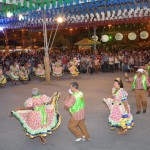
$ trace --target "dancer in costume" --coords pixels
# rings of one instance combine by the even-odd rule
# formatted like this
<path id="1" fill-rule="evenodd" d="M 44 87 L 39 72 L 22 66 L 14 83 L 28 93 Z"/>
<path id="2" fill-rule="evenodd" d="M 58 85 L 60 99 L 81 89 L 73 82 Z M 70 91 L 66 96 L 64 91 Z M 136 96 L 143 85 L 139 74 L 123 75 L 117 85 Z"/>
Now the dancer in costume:
<path id="1" fill-rule="evenodd" d="M 149 83 L 150 83 L 150 62 L 149 62 L 146 69 L 147 70 L 147 74 Z M 150 89 L 148 92 L 148 97 L 150 97 Z"/>
<path id="2" fill-rule="evenodd" d="M 75 57 L 74 56 L 73 61 L 74 63 L 77 67 L 80 66 L 80 59 Z"/>
<path id="3" fill-rule="evenodd" d="M 19 72 L 19 76 L 21 81 L 25 81 L 28 80 L 28 74 L 26 69 L 24 68 L 26 67 L 21 66 Z"/>
<path id="4" fill-rule="evenodd" d="M 6 78 L 3 74 L 3 72 L 1 68 L 0 70 L 0 85 L 5 85 L 7 82 Z"/>
<path id="5" fill-rule="evenodd" d="M 77 77 L 79 74 L 79 72 L 77 68 L 75 63 L 72 61 L 71 60 L 69 70 L 72 76 L 73 77 Z"/>
<path id="6" fill-rule="evenodd" d="M 58 62 L 57 61 L 54 65 L 52 71 L 53 69 L 53 74 L 52 72 L 53 76 L 56 76 L 58 81 L 60 76 L 61 77 L 63 74 L 63 67 L 60 66 Z"/>
<path id="7" fill-rule="evenodd" d="M 47 77 L 45 75 L 44 65 L 42 64 L 38 64 L 37 67 L 36 71 L 35 69 L 35 75 L 38 77 L 43 78 Z"/>
<path id="8" fill-rule="evenodd" d="M 33 74 L 32 75 L 33 71 L 33 68 L 32 68 L 30 63 L 28 63 L 25 65 L 25 69 L 27 73 L 28 77 L 28 81 L 31 81 L 31 78 Z"/>
<path id="9" fill-rule="evenodd" d="M 32 97 L 26 100 L 24 106 L 25 104 L 25 108 L 19 108 L 11 112 L 11 114 L 15 116 L 21 123 L 24 129 L 25 129 L 26 135 L 30 137 L 30 138 L 34 138 L 39 137 L 42 143 L 44 144 L 48 141 L 46 141 L 46 137 L 47 135 L 52 133 L 52 131 L 56 130 L 59 126 L 61 122 L 61 116 L 59 115 L 57 102 L 59 98 L 60 94 L 61 93 L 54 93 L 51 98 L 45 95 L 41 94 L 37 88 L 33 88 L 35 89 L 32 89 Z"/>
<path id="10" fill-rule="evenodd" d="M 114 87 L 112 89 L 112 97 L 110 98 L 104 98 L 103 100 L 107 105 L 108 106 L 110 111 L 109 120 L 109 124 L 112 130 L 116 130 L 114 129 L 119 128 L 119 130 L 118 134 L 124 134 L 129 130 L 127 129 L 131 129 L 134 125 L 133 117 L 130 111 L 130 105 L 128 103 L 128 94 L 123 88 L 123 84 L 121 79 L 120 78 L 116 78 L 114 82 Z"/>
<path id="11" fill-rule="evenodd" d="M 149 82 L 150 82 L 150 62 L 146 65 L 146 69 Z"/>
<path id="12" fill-rule="evenodd" d="M 85 105 L 84 96 L 82 92 L 78 90 L 78 83 L 76 82 L 72 82 L 70 85 L 69 95 L 64 101 L 64 103 L 65 107 L 69 108 L 69 112 L 71 113 L 71 117 L 69 121 L 68 126 L 69 130 L 76 136 L 76 142 L 88 140 L 91 140 L 85 124 Z"/>
<path id="13" fill-rule="evenodd" d="M 19 79 L 19 65 L 18 67 L 17 63 L 13 63 L 15 64 L 9 68 L 11 69 L 7 72 L 7 75 L 11 78 L 12 82 L 13 85 L 13 82 L 16 86 L 16 83 Z"/>

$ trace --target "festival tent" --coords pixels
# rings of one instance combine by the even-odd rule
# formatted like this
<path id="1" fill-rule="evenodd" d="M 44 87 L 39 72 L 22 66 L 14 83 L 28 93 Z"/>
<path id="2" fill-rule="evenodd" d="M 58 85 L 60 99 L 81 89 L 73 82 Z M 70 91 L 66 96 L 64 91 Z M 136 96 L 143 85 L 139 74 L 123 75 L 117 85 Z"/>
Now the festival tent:
<path id="1" fill-rule="evenodd" d="M 39 50 L 44 50 L 44 47 L 40 47 Z"/>
<path id="2" fill-rule="evenodd" d="M 79 50 L 91 49 L 91 48 L 95 43 L 97 45 L 102 44 L 100 42 L 92 40 L 85 38 L 81 40 L 74 44 L 78 46 Z"/>
<path id="3" fill-rule="evenodd" d="M 75 45 L 82 46 L 91 46 L 95 44 L 97 45 L 102 43 L 99 43 L 101 42 L 91 40 L 86 38 L 85 38 L 81 40 L 76 43 L 75 44 Z"/>
<path id="4" fill-rule="evenodd" d="M 35 45 L 34 47 L 33 45 L 33 49 L 38 49 L 39 47 Z"/>

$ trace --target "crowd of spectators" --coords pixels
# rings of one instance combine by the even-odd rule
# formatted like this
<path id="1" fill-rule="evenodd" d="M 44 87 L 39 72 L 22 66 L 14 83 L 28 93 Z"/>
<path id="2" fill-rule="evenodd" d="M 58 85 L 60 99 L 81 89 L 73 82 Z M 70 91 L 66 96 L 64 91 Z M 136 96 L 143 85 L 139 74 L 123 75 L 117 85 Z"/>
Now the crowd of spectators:
<path id="1" fill-rule="evenodd" d="M 139 50 L 135 49 L 129 50 L 121 50 L 118 52 L 112 51 L 98 50 L 96 53 L 92 52 L 88 49 L 89 50 L 79 51 L 80 50 L 64 51 L 56 50 L 52 52 L 49 53 L 50 61 L 50 68 L 52 73 L 52 67 L 56 62 L 60 64 L 63 67 L 64 73 L 68 73 L 69 62 L 75 58 L 78 62 L 77 67 L 80 73 L 90 73 L 90 74 L 103 72 L 101 73 L 112 73 L 121 71 L 122 72 L 126 72 L 133 71 L 140 66 L 144 66 L 146 64 L 150 62 L 150 49 Z M 23 52 L 14 52 L 7 54 L 3 53 L 5 52 L 0 52 L 0 66 L 2 69 L 4 73 L 9 70 L 11 66 L 15 63 L 19 66 L 24 66 L 28 68 L 30 71 L 32 75 L 33 73 L 34 68 L 36 68 L 38 64 L 44 64 L 44 51 L 30 51 L 26 52 L 22 51 Z"/>

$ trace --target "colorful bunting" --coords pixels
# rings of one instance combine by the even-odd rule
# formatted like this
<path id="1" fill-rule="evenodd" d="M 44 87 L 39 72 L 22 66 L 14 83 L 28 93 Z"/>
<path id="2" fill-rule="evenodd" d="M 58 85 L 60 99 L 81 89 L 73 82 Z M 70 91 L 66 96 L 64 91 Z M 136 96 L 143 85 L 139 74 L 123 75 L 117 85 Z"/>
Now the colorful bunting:
<path id="1" fill-rule="evenodd" d="M 79 0 L 51 0 L 52 1 L 47 0 L 39 1 L 41 0 L 36 0 L 35 2 L 32 0 L 23 0 L 23 5 L 22 3 L 18 1 L 18 2 L 11 0 L 3 0 L 2 7 L 2 12 L 13 11 L 14 13 L 15 14 L 27 11 L 28 10 L 33 11 L 31 10 L 36 10 L 40 8 L 43 9 L 45 4 L 46 4 L 46 8 L 49 9 L 50 7 L 50 2 L 52 6 L 52 8 L 55 8 L 59 6 L 59 7 L 63 6 L 63 4 L 66 6 L 68 6 L 68 4 L 73 4 L 73 1 L 78 1 L 79 3 Z M 13 6 L 11 9 L 8 5 L 8 7 L 4 6 L 6 3 L 6 5 L 10 3 L 12 3 L 12 5 L 17 5 L 15 6 L 17 7 Z M 29 7 L 29 8 L 26 7 L 30 6 Z M 57 1 L 57 3 L 55 2 Z M 15 7 L 15 9 L 13 8 Z"/>
<path id="2" fill-rule="evenodd" d="M 134 0 L 130 0 L 133 2 L 127 2 L 127 0 L 109 0 L 105 1 L 91 0 L 42 0 L 44 1 L 38 0 L 22 0 L 22 2 L 14 0 L 3 0 L 2 5 L 0 17 L 6 19 L 1 19 L 2 21 L 2 25 L 7 25 L 7 27 L 14 27 L 18 28 L 23 26 L 27 26 L 29 27 L 30 25 L 36 27 L 36 26 L 41 27 L 42 23 L 42 11 L 45 7 L 43 6 L 46 6 L 46 15 L 50 25 L 55 24 L 55 20 L 57 16 L 63 12 L 63 16 L 66 23 L 67 24 L 71 25 L 72 24 L 80 24 L 87 23 L 91 24 L 95 23 L 104 24 L 109 23 L 107 22 L 114 23 L 122 22 L 125 20 L 131 20 L 135 18 L 136 19 L 139 17 L 140 20 L 143 20 L 140 18 L 149 18 L 149 14 L 150 12 L 148 6 L 149 5 L 145 2 L 143 3 L 139 1 L 140 2 L 135 2 Z M 13 12 L 13 18 L 9 19 L 5 18 L 8 11 Z M 19 20 L 18 17 L 19 13 L 23 15 L 25 19 L 23 20 Z M 108 5 L 108 6 L 104 8 L 104 5 Z M 11 2 L 11 5 L 7 5 L 10 4 Z M 32 13 L 29 12 L 34 12 Z"/>

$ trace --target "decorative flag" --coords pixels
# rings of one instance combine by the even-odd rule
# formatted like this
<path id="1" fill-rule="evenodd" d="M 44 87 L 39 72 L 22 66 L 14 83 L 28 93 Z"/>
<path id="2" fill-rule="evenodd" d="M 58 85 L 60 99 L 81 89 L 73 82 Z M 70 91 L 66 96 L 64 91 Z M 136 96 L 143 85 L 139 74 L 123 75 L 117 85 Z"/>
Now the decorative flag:
<path id="1" fill-rule="evenodd" d="M 29 7 L 32 11 L 33 5 L 33 0 L 30 0 L 29 3 Z"/>
<path id="2" fill-rule="evenodd" d="M 48 10 L 50 6 L 50 2 L 48 0 L 46 3 L 46 7 Z"/>
<path id="3" fill-rule="evenodd" d="M 66 4 L 69 4 L 70 0 L 65 0 Z"/>
<path id="4" fill-rule="evenodd" d="M 45 9 L 44 8 L 45 3 L 43 2 L 41 2 L 41 9 Z"/>
<path id="5" fill-rule="evenodd" d="M 52 0 L 52 6 L 54 6 L 55 8 L 56 4 L 56 0 Z"/>
<path id="6" fill-rule="evenodd" d="M 63 4 L 63 0 L 58 0 L 59 5 L 62 5 Z"/>
<path id="7" fill-rule="evenodd" d="M 17 7 L 17 11 L 20 13 L 22 9 L 21 2 L 19 2 Z"/>

